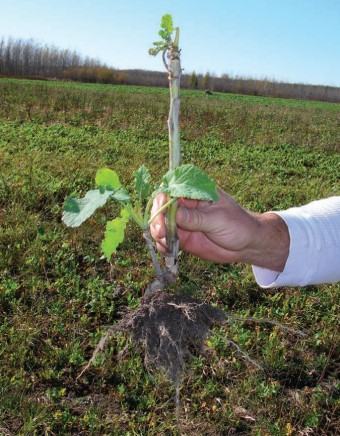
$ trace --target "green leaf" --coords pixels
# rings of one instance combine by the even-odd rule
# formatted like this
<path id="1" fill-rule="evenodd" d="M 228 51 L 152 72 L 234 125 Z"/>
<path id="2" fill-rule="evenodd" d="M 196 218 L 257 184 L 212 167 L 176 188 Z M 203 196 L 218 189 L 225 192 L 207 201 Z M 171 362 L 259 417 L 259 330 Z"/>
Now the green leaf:
<path id="1" fill-rule="evenodd" d="M 155 56 L 160 52 L 165 50 L 171 43 L 171 36 L 174 30 L 173 21 L 171 14 L 166 14 L 162 16 L 161 23 L 161 28 L 158 33 L 159 35 L 162 39 L 162 41 L 158 41 L 153 43 L 154 47 L 149 49 L 149 54 Z"/>
<path id="2" fill-rule="evenodd" d="M 158 32 L 162 39 L 163 38 L 165 40 L 167 40 L 169 36 L 169 35 L 165 30 L 161 30 Z"/>
<path id="3" fill-rule="evenodd" d="M 162 46 L 155 48 L 157 47 L 153 48 L 150 48 L 148 51 L 149 54 L 153 56 L 157 56 L 159 52 L 163 51 L 167 46 L 168 45 L 162 44 Z M 155 43 L 154 43 L 155 45 L 157 44 Z"/>
<path id="4" fill-rule="evenodd" d="M 112 198 L 118 201 L 123 201 L 125 202 L 130 200 L 129 194 L 128 191 L 122 188 L 116 191 L 112 194 Z"/>
<path id="5" fill-rule="evenodd" d="M 103 168 L 98 171 L 96 175 L 95 181 L 97 186 L 101 187 L 103 186 L 107 188 L 105 189 L 111 190 L 116 190 L 120 188 L 121 184 L 118 176 L 115 171 L 112 170 L 108 168 Z"/>
<path id="6" fill-rule="evenodd" d="M 77 227 L 79 226 L 94 213 L 97 208 L 101 207 L 105 204 L 112 194 L 112 191 L 106 191 L 102 192 L 98 189 L 96 190 L 92 190 L 87 193 L 84 198 L 67 198 L 65 203 L 63 215 L 62 220 L 67 226 L 72 227 Z"/>
<path id="7" fill-rule="evenodd" d="M 135 189 L 141 201 L 145 199 L 149 196 L 150 192 L 150 174 L 147 168 L 144 165 L 134 172 L 135 180 Z"/>
<path id="8" fill-rule="evenodd" d="M 109 261 L 112 254 L 116 252 L 118 246 L 124 239 L 125 233 L 125 229 L 129 219 L 130 215 L 126 209 L 122 209 L 120 216 L 116 218 L 111 221 L 107 222 L 104 240 L 102 241 L 101 248 L 107 261 Z"/>
<path id="9" fill-rule="evenodd" d="M 207 174 L 193 165 L 188 164 L 177 167 L 175 170 L 170 171 L 163 176 L 162 181 L 162 186 L 153 193 L 153 197 L 162 191 L 172 197 L 180 197 L 200 200 L 217 201 L 218 199 L 218 195 L 215 182 L 209 178 Z"/>
<path id="10" fill-rule="evenodd" d="M 171 14 L 165 14 L 162 16 L 161 23 L 161 28 L 165 29 L 166 31 L 167 32 L 171 34 L 174 30 L 173 23 L 173 19 Z"/>

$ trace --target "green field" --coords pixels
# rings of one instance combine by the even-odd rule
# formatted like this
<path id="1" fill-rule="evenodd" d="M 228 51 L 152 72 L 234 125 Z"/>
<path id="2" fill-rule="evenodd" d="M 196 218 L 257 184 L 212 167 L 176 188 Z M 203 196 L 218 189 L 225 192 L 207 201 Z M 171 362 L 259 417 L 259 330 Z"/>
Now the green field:
<path id="1" fill-rule="evenodd" d="M 71 193 L 80 196 L 93 187 L 94 174 L 103 165 L 115 169 L 126 187 L 133 186 L 133 172 L 144 162 L 157 182 L 166 170 L 168 157 L 167 139 L 168 89 L 0 79 L 0 435 L 170 435 L 175 434 L 196 435 L 335 435 L 339 431 L 339 347 L 339 284 L 266 290 L 261 290 L 254 280 L 250 266 L 210 264 L 186 254 L 181 254 L 180 292 L 189 293 L 240 317 L 268 318 L 308 333 L 308 339 L 300 339 L 275 327 L 241 322 L 231 323 L 227 332 L 216 329 L 208 341 L 206 357 L 193 356 L 181 383 L 180 425 L 176 420 L 173 386 L 159 374 L 148 374 L 143 365 L 143 357 L 124 336 L 113 338 L 107 351 L 80 379 L 76 380 L 106 328 L 116 322 L 125 307 L 135 307 L 154 276 L 140 232 L 133 226 L 129 227 L 128 236 L 110 265 L 101 259 L 100 246 L 106 221 L 114 212 L 109 204 L 79 229 L 68 229 L 60 222 L 64 198 Z M 254 97 L 217 93 L 209 96 L 197 91 L 186 91 L 182 93 L 181 130 L 183 162 L 192 163 L 203 169 L 244 206 L 259 212 L 303 204 L 314 199 L 340 194 L 340 104 Z M 261 371 L 253 367 L 226 341 L 227 336 L 265 368 Z"/>

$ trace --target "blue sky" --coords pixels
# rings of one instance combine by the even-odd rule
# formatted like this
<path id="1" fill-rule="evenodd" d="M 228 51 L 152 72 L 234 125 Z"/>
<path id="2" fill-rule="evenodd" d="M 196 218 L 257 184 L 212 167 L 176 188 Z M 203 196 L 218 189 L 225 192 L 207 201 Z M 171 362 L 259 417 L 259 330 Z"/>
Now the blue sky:
<path id="1" fill-rule="evenodd" d="M 161 16 L 165 13 L 172 13 L 175 25 L 181 29 L 182 66 L 188 74 L 194 70 L 198 73 L 228 74 L 249 77 L 275 79 L 281 81 L 340 86 L 340 0 L 126 0 L 0 0 L 0 36 L 31 38 L 42 44 L 53 44 L 60 48 L 68 48 L 86 56 L 95 57 L 115 68 L 138 68 L 162 71 L 162 59 L 149 56 L 147 50 L 157 38 Z"/>

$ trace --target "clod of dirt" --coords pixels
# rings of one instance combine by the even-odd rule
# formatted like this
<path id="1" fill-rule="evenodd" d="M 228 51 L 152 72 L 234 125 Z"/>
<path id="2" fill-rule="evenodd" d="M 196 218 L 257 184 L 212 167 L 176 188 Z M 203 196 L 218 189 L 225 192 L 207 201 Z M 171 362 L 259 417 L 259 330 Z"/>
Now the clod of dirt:
<path id="1" fill-rule="evenodd" d="M 145 351 L 145 363 L 147 368 L 155 367 L 165 369 L 173 381 L 178 382 L 181 372 L 184 368 L 187 358 L 202 351 L 204 342 L 211 327 L 222 322 L 225 318 L 224 312 L 199 301 L 189 296 L 175 295 L 164 292 L 156 292 L 143 296 L 137 309 L 127 311 L 114 330 L 129 334 L 137 345 L 142 346 Z"/>
<path id="2" fill-rule="evenodd" d="M 101 339 L 88 363 L 78 376 L 77 380 L 85 373 L 99 353 L 103 352 L 108 341 L 114 334 L 121 333 L 130 336 L 137 347 L 143 349 L 145 354 L 145 366 L 149 371 L 155 368 L 164 369 L 177 387 L 180 380 L 180 376 L 185 367 L 185 363 L 191 356 L 200 354 L 204 347 L 204 342 L 211 328 L 215 325 L 221 325 L 226 318 L 226 314 L 221 310 L 204 303 L 190 296 L 166 293 L 164 290 L 145 294 L 140 300 L 139 306 L 135 309 L 129 309 L 124 312 L 120 321 L 115 325 L 110 327 Z"/>
<path id="3" fill-rule="evenodd" d="M 175 295 L 164 292 L 154 292 L 141 297 L 139 306 L 135 309 L 130 309 L 125 312 L 119 322 L 114 326 L 110 327 L 97 346 L 90 360 L 78 378 L 88 369 L 98 353 L 103 351 L 107 342 L 112 335 L 120 332 L 130 336 L 135 344 L 145 351 L 145 364 L 147 369 L 163 368 L 176 385 L 180 381 L 180 373 L 184 370 L 186 360 L 191 356 L 202 352 L 204 342 L 211 327 L 222 323 L 226 316 L 224 312 L 199 301 L 189 296 Z"/>

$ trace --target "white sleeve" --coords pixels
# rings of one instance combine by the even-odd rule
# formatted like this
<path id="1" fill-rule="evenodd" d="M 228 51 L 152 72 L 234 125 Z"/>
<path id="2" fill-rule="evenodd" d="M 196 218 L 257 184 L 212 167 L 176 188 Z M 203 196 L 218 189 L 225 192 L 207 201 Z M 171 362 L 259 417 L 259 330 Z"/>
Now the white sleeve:
<path id="1" fill-rule="evenodd" d="M 253 270 L 257 283 L 262 287 L 266 288 L 284 286 L 301 286 L 325 283 L 332 283 L 340 281 L 340 196 L 315 201 L 303 206 L 289 209 L 285 211 L 274 212 L 281 216 L 287 224 L 290 237 L 289 255 L 283 272 L 279 273 L 262 268 L 253 266 Z"/>

